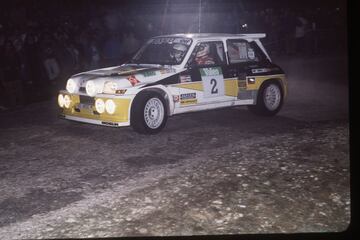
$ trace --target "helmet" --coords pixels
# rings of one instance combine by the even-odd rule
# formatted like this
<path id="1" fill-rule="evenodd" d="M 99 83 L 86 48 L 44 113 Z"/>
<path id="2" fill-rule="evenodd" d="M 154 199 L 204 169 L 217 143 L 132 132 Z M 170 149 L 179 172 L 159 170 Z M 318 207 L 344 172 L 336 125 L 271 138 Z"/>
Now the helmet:
<path id="1" fill-rule="evenodd" d="M 196 57 L 201 57 L 209 55 L 210 51 L 210 47 L 209 44 L 200 44 L 199 48 L 197 52 Z"/>
<path id="2" fill-rule="evenodd" d="M 171 52 L 171 57 L 175 58 L 177 62 L 180 62 L 187 49 L 187 47 L 185 45 L 181 44 L 174 44 L 173 47 L 172 54 Z"/>
<path id="3" fill-rule="evenodd" d="M 181 44 L 174 44 L 173 49 L 176 50 L 183 52 L 187 50 L 185 49 L 187 49 L 185 45 Z"/>

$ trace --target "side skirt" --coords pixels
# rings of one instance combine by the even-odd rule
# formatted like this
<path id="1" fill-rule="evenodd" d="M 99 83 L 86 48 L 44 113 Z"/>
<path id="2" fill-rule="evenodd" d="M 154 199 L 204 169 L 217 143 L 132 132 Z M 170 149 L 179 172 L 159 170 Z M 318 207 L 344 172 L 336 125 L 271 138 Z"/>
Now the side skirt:
<path id="1" fill-rule="evenodd" d="M 237 100 L 229 102 L 230 101 L 214 103 L 200 105 L 192 106 L 188 106 L 174 109 L 174 115 L 177 114 L 189 112 L 201 111 L 227 107 L 245 105 L 252 105 L 254 104 L 254 100 L 252 99 L 249 99 L 245 100 Z"/>

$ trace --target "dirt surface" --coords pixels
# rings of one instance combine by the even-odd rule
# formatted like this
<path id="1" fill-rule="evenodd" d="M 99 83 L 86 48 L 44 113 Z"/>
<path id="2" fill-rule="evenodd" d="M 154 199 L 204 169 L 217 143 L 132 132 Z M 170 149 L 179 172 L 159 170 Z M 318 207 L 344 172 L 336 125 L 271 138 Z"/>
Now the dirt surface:
<path id="1" fill-rule="evenodd" d="M 166 127 L 160 134 L 153 136 L 139 135 L 130 128 L 117 129 L 67 121 L 57 118 L 56 100 L 33 104 L 22 109 L 0 112 L 0 239 L 113 237 L 130 236 L 168 236 L 261 233 L 337 232 L 345 230 L 350 222 L 350 182 L 347 65 L 346 58 L 338 56 L 306 59 L 275 59 L 289 75 L 289 97 L 281 112 L 276 117 L 266 118 L 254 116 L 243 107 L 179 115 L 170 118 Z"/>

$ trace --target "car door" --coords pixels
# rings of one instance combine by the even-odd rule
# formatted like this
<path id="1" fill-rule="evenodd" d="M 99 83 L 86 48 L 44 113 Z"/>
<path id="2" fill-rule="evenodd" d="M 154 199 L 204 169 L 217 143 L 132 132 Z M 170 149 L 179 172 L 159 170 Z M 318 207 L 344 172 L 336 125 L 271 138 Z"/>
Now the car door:
<path id="1" fill-rule="evenodd" d="M 235 79 L 237 83 L 237 92 L 236 101 L 245 100 L 253 101 L 256 97 L 256 89 L 258 88 L 256 79 L 258 74 L 256 72 L 257 69 L 262 69 L 270 64 L 269 60 L 267 59 L 265 55 L 257 45 L 254 41 L 250 42 L 244 39 L 228 39 L 226 42 L 226 46 L 229 63 L 224 71 L 225 78 L 231 79 Z"/>
<path id="2" fill-rule="evenodd" d="M 227 95 L 226 86 L 223 72 L 226 67 L 226 61 L 223 43 L 222 41 L 208 41 L 204 42 L 199 42 L 194 49 L 186 66 L 187 70 L 180 74 L 180 84 L 178 85 L 180 88 L 180 107 L 187 107 L 190 105 L 206 105 L 210 108 L 218 107 L 217 103 L 228 103 L 234 100 L 234 96 Z"/>

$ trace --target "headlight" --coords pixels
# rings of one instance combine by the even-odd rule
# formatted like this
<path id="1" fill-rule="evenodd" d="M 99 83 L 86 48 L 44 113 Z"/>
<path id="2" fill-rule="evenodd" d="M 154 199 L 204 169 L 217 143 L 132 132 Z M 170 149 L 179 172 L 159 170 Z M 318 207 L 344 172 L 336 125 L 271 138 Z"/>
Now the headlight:
<path id="1" fill-rule="evenodd" d="M 97 99 L 95 102 L 95 107 L 97 112 L 100 113 L 104 113 L 105 109 L 105 104 L 103 100 L 101 99 Z"/>
<path id="2" fill-rule="evenodd" d="M 67 82 L 66 86 L 66 90 L 70 93 L 75 93 L 78 89 L 77 83 L 74 81 L 76 80 L 70 79 Z"/>
<path id="3" fill-rule="evenodd" d="M 58 97 L 58 104 L 62 109 L 64 107 L 65 101 L 64 100 L 64 96 L 61 94 L 59 94 Z"/>
<path id="4" fill-rule="evenodd" d="M 107 113 L 112 114 L 114 114 L 116 109 L 116 105 L 114 101 L 110 99 L 106 101 L 105 106 Z"/>
<path id="5" fill-rule="evenodd" d="M 71 102 L 71 100 L 69 95 L 65 95 L 64 98 L 64 105 L 66 108 L 70 108 Z"/>
<path id="6" fill-rule="evenodd" d="M 96 86 L 94 81 L 88 81 L 86 84 L 86 93 L 90 96 L 94 96 L 98 93 L 97 92 Z"/>
<path id="7" fill-rule="evenodd" d="M 104 93 L 108 93 L 113 94 L 115 93 L 117 88 L 117 84 L 116 82 L 108 81 L 106 82 L 105 82 L 103 90 Z"/>

